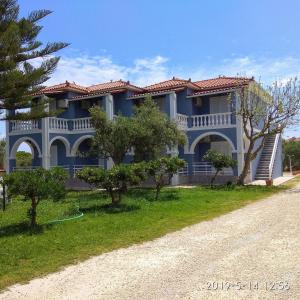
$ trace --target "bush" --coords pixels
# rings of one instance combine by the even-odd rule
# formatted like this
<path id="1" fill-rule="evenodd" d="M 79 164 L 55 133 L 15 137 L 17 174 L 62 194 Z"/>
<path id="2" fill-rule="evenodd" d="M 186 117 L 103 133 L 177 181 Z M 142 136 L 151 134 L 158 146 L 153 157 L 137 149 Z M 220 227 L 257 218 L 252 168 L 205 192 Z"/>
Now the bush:
<path id="1" fill-rule="evenodd" d="M 59 167 L 55 167 L 50 170 L 46 170 L 41 168 L 25 171 L 16 171 L 10 174 L 4 176 L 4 182 L 8 187 L 8 194 L 11 196 L 17 196 L 19 195 L 24 197 L 24 200 L 31 200 L 31 206 L 28 211 L 28 215 L 31 221 L 31 226 L 33 227 L 37 225 L 36 217 L 37 213 L 36 211 L 38 203 L 42 200 L 52 199 L 56 201 L 63 198 L 66 193 L 65 186 L 65 182 L 68 176 L 65 170 Z"/>
<path id="2" fill-rule="evenodd" d="M 113 205 L 118 205 L 122 199 L 122 195 L 126 193 L 128 189 L 128 187 L 140 184 L 144 180 L 146 179 L 145 167 L 145 163 L 136 163 L 132 164 L 123 164 L 115 165 L 112 169 L 106 170 L 102 168 L 92 168 L 90 167 L 84 168 L 76 173 L 76 177 L 80 179 L 97 188 L 105 189 L 108 194 L 111 198 Z"/>
<path id="3" fill-rule="evenodd" d="M 178 172 L 179 169 L 184 167 L 185 163 L 185 161 L 176 157 L 164 157 L 159 159 L 150 161 L 147 163 L 146 167 L 148 175 L 154 179 L 156 189 L 156 193 L 155 200 L 157 200 L 158 199 L 161 188 L 165 185 L 167 178 L 167 183 L 170 184 L 170 182 L 174 174 Z"/>
<path id="4" fill-rule="evenodd" d="M 236 161 L 234 160 L 229 156 L 218 152 L 219 151 L 213 150 L 208 150 L 204 156 L 203 157 L 204 160 L 212 164 L 212 165 L 216 170 L 215 174 L 214 175 L 211 180 L 211 184 L 212 186 L 219 172 L 226 168 L 232 167 L 232 168 L 236 166 Z"/>

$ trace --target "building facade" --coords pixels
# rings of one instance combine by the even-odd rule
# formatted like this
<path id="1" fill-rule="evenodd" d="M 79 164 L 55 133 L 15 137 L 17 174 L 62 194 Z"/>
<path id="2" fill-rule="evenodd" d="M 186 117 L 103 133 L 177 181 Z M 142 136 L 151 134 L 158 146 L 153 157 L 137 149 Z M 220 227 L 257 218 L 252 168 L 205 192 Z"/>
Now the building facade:
<path id="1" fill-rule="evenodd" d="M 104 159 L 84 155 L 89 149 L 91 140 L 95 132 L 92 126 L 88 109 L 94 105 L 99 105 L 106 113 L 108 118 L 112 120 L 116 115 L 131 116 L 135 105 L 141 103 L 147 96 L 151 96 L 161 110 L 177 123 L 178 127 L 186 133 L 187 137 L 186 145 L 169 150 L 169 154 L 178 156 L 186 161 L 186 165 L 173 180 L 174 184 L 186 182 L 205 181 L 213 171 L 213 167 L 203 160 L 203 156 L 208 149 L 213 149 L 231 156 L 237 161 L 237 166 L 223 171 L 220 177 L 228 181 L 237 177 L 242 171 L 247 144 L 240 117 L 234 113 L 239 103 L 237 89 L 251 83 L 254 78 L 220 77 L 212 79 L 192 82 L 193 81 L 175 78 L 142 88 L 121 80 L 85 87 L 68 82 L 45 88 L 38 97 L 48 97 L 55 99 L 48 108 L 50 111 L 59 109 L 60 113 L 55 117 L 49 117 L 33 121 L 6 121 L 7 153 L 7 171 L 10 172 L 16 169 L 16 153 L 20 145 L 25 142 L 30 146 L 33 157 L 32 168 L 41 166 L 47 169 L 57 165 L 66 169 L 72 177 L 77 170 L 85 166 L 101 166 L 109 169 L 112 165 L 111 159 Z M 274 178 L 282 175 L 281 135 L 276 135 L 274 139 L 270 139 L 251 165 L 247 180 Z M 128 152 L 126 163 L 132 159 L 133 154 Z M 15 111 L 8 111 L 7 114 L 14 115 Z"/>

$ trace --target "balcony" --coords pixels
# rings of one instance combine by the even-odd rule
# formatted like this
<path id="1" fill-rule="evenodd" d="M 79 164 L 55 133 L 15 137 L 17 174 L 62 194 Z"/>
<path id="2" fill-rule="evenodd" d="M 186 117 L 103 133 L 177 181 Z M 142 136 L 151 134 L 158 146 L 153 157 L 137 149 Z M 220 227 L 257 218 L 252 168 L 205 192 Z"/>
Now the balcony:
<path id="1" fill-rule="evenodd" d="M 71 119 L 67 119 L 51 117 L 50 119 L 49 117 L 49 130 L 63 132 L 74 131 L 76 131 L 81 132 L 79 131 L 93 130 L 91 119 L 90 117 L 84 118 Z"/>
<path id="2" fill-rule="evenodd" d="M 232 118 L 232 112 L 225 112 L 227 113 L 222 113 L 199 115 L 194 115 L 190 117 L 186 115 L 182 114 L 177 114 L 176 118 L 176 122 L 179 129 L 184 130 L 192 130 L 212 128 L 220 128 L 230 126 L 234 124 Z M 89 117 L 84 118 L 68 119 L 52 117 L 49 117 L 49 130 L 56 132 L 77 132 L 92 131 L 93 129 L 91 118 Z M 37 132 L 41 130 L 40 121 L 36 120 L 22 121 L 10 121 L 10 132 L 14 134 L 24 133 L 29 132 Z"/>
<path id="3" fill-rule="evenodd" d="M 14 120 L 15 121 L 10 121 L 10 132 L 26 132 L 30 131 L 30 132 L 34 131 L 39 130 L 39 121 L 37 120 L 30 120 L 26 121 Z"/>

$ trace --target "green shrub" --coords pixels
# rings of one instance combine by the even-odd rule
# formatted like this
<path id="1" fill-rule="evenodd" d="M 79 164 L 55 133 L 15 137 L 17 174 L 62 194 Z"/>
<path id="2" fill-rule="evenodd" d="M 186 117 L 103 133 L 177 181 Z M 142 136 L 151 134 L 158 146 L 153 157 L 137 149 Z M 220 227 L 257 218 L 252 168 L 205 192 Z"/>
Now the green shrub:
<path id="1" fill-rule="evenodd" d="M 162 158 L 155 160 L 150 161 L 146 164 L 146 168 L 148 175 L 154 179 L 156 189 L 156 193 L 155 200 L 157 200 L 161 189 L 166 183 L 169 184 L 174 174 L 178 172 L 179 169 L 184 167 L 185 163 L 185 161 L 177 157 L 162 157 Z"/>
<path id="2" fill-rule="evenodd" d="M 140 182 L 146 179 L 145 167 L 145 163 L 135 163 L 133 164 L 121 164 L 113 166 L 111 169 L 107 170 L 100 168 L 92 168 L 90 167 L 84 168 L 76 173 L 76 177 L 80 179 L 97 188 L 105 189 L 111 198 L 113 205 L 118 205 L 122 199 L 122 195 L 126 193 L 129 186 L 133 186 L 142 183 Z"/>
<path id="3" fill-rule="evenodd" d="M 36 217 L 37 213 L 37 206 L 41 200 L 45 200 L 50 199 L 56 201 L 63 198 L 66 193 L 65 186 L 65 182 L 68 176 L 65 170 L 58 167 L 47 170 L 41 168 L 25 171 L 17 171 L 10 173 L 12 174 L 5 175 L 4 180 L 5 183 L 8 187 L 8 192 L 10 196 L 23 196 L 25 201 L 30 199 L 31 203 L 31 207 L 28 211 L 28 216 L 31 221 L 31 226 L 33 227 L 37 225 Z"/>

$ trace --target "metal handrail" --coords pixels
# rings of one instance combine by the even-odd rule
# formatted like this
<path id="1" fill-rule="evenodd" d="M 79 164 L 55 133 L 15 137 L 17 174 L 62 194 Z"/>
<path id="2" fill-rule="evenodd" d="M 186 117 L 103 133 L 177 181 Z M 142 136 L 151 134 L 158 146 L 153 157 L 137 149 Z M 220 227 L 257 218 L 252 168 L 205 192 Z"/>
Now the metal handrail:
<path id="1" fill-rule="evenodd" d="M 275 158 L 277 151 L 278 145 L 280 134 L 281 133 L 277 133 L 275 137 L 274 146 L 273 146 L 271 159 L 269 165 L 269 179 L 273 178 L 272 177 L 272 175 L 274 164 Z"/>

